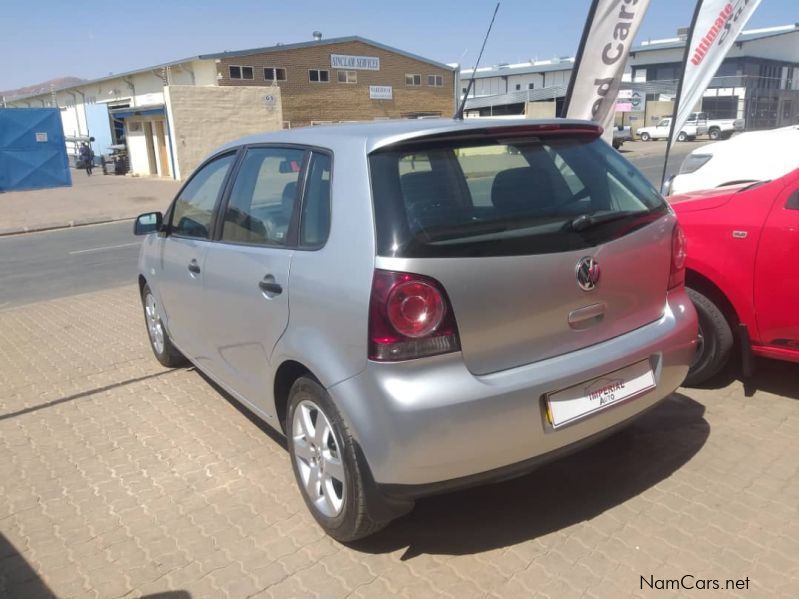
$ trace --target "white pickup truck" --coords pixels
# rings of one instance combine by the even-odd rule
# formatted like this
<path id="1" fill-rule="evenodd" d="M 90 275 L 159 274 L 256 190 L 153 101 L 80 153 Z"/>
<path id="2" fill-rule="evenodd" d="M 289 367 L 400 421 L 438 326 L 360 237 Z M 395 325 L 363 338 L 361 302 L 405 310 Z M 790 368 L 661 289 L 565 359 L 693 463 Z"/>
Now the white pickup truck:
<path id="1" fill-rule="evenodd" d="M 668 139 L 670 133 L 672 120 L 670 117 L 662 119 L 654 126 L 638 128 L 637 134 L 642 141 L 647 141 L 661 139 Z M 686 122 L 677 136 L 677 141 L 685 141 L 690 139 L 694 139 L 698 136 L 708 133 L 708 129 L 705 120 L 701 120 L 694 119 Z"/>
<path id="2" fill-rule="evenodd" d="M 707 124 L 707 135 L 712 140 L 716 140 L 727 139 L 733 135 L 733 133 L 743 131 L 745 123 L 744 119 L 708 119 L 706 113 L 692 113 L 688 122 L 703 121 Z"/>

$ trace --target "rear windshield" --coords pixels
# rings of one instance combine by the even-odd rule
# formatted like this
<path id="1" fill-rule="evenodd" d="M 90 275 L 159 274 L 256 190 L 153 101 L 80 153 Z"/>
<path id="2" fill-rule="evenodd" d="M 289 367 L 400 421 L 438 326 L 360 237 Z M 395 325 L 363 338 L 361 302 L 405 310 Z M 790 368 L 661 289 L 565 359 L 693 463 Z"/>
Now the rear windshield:
<path id="1" fill-rule="evenodd" d="M 614 239 L 653 222 L 669 210 L 661 196 L 634 167 L 597 137 L 556 136 L 516 139 L 461 139 L 390 147 L 370 154 L 370 170 L 376 218 L 378 255 L 401 257 L 446 257 L 515 255 L 559 252 L 591 247 Z"/>

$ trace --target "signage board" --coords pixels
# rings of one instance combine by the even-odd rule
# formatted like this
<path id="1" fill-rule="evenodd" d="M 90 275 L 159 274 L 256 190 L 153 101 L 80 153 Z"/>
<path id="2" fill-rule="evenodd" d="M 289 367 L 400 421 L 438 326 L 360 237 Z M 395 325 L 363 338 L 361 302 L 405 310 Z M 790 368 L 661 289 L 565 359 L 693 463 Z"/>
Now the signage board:
<path id="1" fill-rule="evenodd" d="M 632 110 L 632 104 L 629 102 L 617 101 L 616 106 L 616 112 L 631 112 Z"/>
<path id="2" fill-rule="evenodd" d="M 367 70 L 380 71 L 380 59 L 378 57 L 347 55 L 331 54 L 331 67 L 337 69 Z"/>
<path id="3" fill-rule="evenodd" d="M 369 85 L 369 95 L 370 99 L 383 100 L 389 100 L 393 99 L 393 86 L 387 86 Z"/>

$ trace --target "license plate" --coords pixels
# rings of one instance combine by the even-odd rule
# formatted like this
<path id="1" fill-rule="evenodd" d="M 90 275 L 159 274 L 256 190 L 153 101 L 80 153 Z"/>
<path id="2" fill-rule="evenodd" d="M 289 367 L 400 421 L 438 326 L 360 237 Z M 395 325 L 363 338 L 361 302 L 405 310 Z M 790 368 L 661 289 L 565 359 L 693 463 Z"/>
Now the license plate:
<path id="1" fill-rule="evenodd" d="M 558 427 L 619 402 L 647 391 L 656 386 L 649 360 L 645 360 L 594 379 L 548 395 L 546 399 L 548 417 L 553 427 Z"/>

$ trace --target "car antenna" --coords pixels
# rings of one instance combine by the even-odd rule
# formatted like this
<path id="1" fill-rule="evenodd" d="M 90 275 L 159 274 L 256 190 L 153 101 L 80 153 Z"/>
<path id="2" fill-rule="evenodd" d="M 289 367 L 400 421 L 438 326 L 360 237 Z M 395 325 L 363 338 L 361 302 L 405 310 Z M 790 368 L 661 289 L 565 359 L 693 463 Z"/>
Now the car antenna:
<path id="1" fill-rule="evenodd" d="M 452 116 L 455 119 L 463 120 L 463 115 L 467 98 L 474 83 L 477 68 L 480 62 L 488 37 L 490 33 L 501 2 L 497 2 L 492 18 L 485 36 L 483 42 L 481 49 L 476 62 L 473 68 L 472 75 L 470 79 L 466 91 L 456 113 Z"/>

